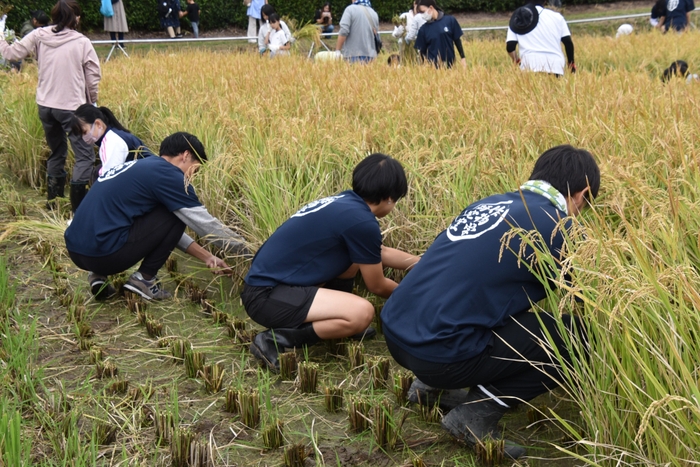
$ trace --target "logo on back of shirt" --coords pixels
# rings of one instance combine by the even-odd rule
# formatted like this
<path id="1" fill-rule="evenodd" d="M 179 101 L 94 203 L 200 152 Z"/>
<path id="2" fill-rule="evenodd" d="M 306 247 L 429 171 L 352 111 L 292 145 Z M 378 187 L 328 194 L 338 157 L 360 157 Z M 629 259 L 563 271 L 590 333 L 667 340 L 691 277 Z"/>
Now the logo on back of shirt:
<path id="1" fill-rule="evenodd" d="M 466 209 L 457 217 L 453 221 L 446 232 L 448 238 L 452 241 L 474 239 L 495 228 L 501 223 L 509 211 L 509 205 L 514 201 L 510 200 L 494 203 L 484 203 L 473 206 Z"/>
<path id="2" fill-rule="evenodd" d="M 669 0 L 667 3 L 667 9 L 668 11 L 672 11 L 676 9 L 677 8 L 679 4 L 679 0 Z"/>
<path id="3" fill-rule="evenodd" d="M 126 171 L 138 161 L 133 161 L 127 162 L 118 166 L 112 168 L 100 176 L 97 180 L 99 182 L 105 181 L 113 178 Z"/>
<path id="4" fill-rule="evenodd" d="M 336 200 L 344 197 L 346 195 L 335 195 L 337 196 L 332 196 L 311 202 L 304 206 L 291 217 L 301 217 L 318 211 L 322 209 L 330 204 Z"/>
<path id="5" fill-rule="evenodd" d="M 446 27 L 448 26 L 444 27 L 444 31 L 445 33 L 449 33 L 450 32 L 448 27 Z"/>

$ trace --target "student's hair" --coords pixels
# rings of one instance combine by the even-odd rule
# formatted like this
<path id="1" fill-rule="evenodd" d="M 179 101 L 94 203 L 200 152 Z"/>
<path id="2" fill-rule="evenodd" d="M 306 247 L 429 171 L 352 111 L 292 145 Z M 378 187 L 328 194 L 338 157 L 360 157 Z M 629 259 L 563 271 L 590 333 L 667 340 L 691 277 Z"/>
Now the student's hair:
<path id="1" fill-rule="evenodd" d="M 407 194 L 408 188 L 406 176 L 402 165 L 396 160 L 387 155 L 380 153 L 374 153 L 365 158 L 357 165 L 353 171 L 353 176 L 352 187 L 354 192 L 366 201 L 372 204 L 378 204 L 383 200 L 390 198 L 396 202 Z"/>
<path id="2" fill-rule="evenodd" d="M 392 54 L 388 57 L 387 62 L 388 66 L 396 66 L 400 65 L 401 61 L 401 58 L 399 54 Z"/>
<path id="3" fill-rule="evenodd" d="M 207 162 L 207 156 L 203 145 L 197 137 L 189 133 L 183 132 L 177 132 L 165 138 L 160 145 L 159 154 L 161 156 L 168 156 L 173 157 L 185 152 L 185 151 L 189 151 L 198 158 L 201 163 Z"/>
<path id="4" fill-rule="evenodd" d="M 90 104 L 83 104 L 74 112 L 71 123 L 73 134 L 82 134 L 82 124 L 87 124 L 92 125 L 98 119 L 105 123 L 108 127 L 112 127 L 122 131 L 129 132 L 117 119 L 111 111 L 106 107 L 96 107 Z"/>
<path id="5" fill-rule="evenodd" d="M 330 2 L 325 2 L 321 7 L 321 8 L 322 13 L 327 5 L 329 9 L 329 13 L 331 10 L 331 6 Z"/>
<path id="6" fill-rule="evenodd" d="M 43 27 L 48 25 L 50 21 L 50 19 L 46 13 L 42 10 L 35 10 L 31 12 L 31 18 L 36 20 L 39 25 Z"/>
<path id="7" fill-rule="evenodd" d="M 281 21 L 281 20 L 280 16 L 276 13 L 273 13 L 268 16 L 268 22 L 271 23 L 277 23 Z"/>
<path id="8" fill-rule="evenodd" d="M 600 185 L 600 171 L 597 163 L 591 153 L 583 149 L 576 148 L 570 145 L 560 145 L 545 151 L 537 160 L 529 180 L 542 180 L 549 183 L 564 196 L 569 196 L 590 187 L 587 197 L 589 200 L 597 197 Z"/>
<path id="9" fill-rule="evenodd" d="M 424 6 L 429 7 L 431 6 L 436 10 L 442 11 L 442 9 L 438 7 L 438 6 L 435 0 L 418 0 L 417 2 L 417 6 Z"/>
<path id="10" fill-rule="evenodd" d="M 275 14 L 276 12 L 275 8 L 271 5 L 270 4 L 266 4 L 262 6 L 261 11 L 261 15 L 263 15 L 269 19 L 270 15 Z"/>
<path id="11" fill-rule="evenodd" d="M 688 65 L 685 61 L 681 60 L 676 60 L 663 72 L 662 79 L 661 77 L 662 82 L 668 82 L 671 78 L 676 77 L 686 77 L 688 73 Z"/>
<path id="12" fill-rule="evenodd" d="M 81 14 L 81 10 L 76 0 L 59 0 L 55 5 L 51 11 L 52 22 L 55 25 L 52 30 L 55 34 L 67 28 L 70 29 L 76 29 L 78 22 L 78 18 Z"/>

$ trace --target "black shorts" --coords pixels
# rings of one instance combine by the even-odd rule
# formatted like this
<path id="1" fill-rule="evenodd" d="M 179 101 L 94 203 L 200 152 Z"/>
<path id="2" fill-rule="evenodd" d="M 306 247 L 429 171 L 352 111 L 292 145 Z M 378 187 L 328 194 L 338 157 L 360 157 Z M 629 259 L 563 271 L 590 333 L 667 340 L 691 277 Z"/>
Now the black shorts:
<path id="1" fill-rule="evenodd" d="M 253 321 L 267 328 L 295 328 L 301 326 L 305 321 L 318 289 L 316 286 L 290 286 L 282 284 L 272 287 L 258 287 L 245 284 L 241 297 L 244 306 L 247 313 Z"/>

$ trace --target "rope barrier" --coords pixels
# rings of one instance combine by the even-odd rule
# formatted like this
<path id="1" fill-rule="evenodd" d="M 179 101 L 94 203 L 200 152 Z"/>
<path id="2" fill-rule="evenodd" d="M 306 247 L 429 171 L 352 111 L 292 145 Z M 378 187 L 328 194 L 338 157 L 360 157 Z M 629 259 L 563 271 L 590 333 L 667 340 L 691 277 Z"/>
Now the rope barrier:
<path id="1" fill-rule="evenodd" d="M 241 36 L 233 37 L 197 38 L 182 38 L 172 39 L 168 38 L 160 39 L 133 39 L 118 41 L 122 43 L 161 43 L 202 42 L 255 40 L 257 43 L 257 37 Z M 649 17 L 650 13 L 634 14 L 572 20 L 567 21 L 568 24 L 576 24 L 626 19 L 644 17 Z M 503 30 L 507 30 L 508 26 L 492 26 L 488 27 L 472 27 L 462 28 L 463 32 L 472 31 Z M 113 45 L 115 41 L 109 40 L 95 40 L 91 43 L 101 45 Z M 338 36 L 340 33 L 322 33 L 322 36 Z M 379 34 L 391 34 L 393 31 L 378 31 Z M 698 6 L 695 11 L 700 10 Z"/>

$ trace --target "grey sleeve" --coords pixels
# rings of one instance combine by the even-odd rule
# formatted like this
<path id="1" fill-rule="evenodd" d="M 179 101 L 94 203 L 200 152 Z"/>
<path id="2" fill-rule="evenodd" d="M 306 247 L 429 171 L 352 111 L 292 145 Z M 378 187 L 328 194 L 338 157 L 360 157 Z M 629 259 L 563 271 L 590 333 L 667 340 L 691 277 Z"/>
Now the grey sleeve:
<path id="1" fill-rule="evenodd" d="M 244 238 L 226 227 L 216 218 L 209 213 L 204 206 L 199 206 L 192 208 L 184 208 L 173 212 L 175 215 L 200 236 L 204 238 L 207 243 L 212 244 L 230 254 L 249 256 L 251 253 L 247 246 Z M 178 248 L 187 241 L 184 234 L 178 243 Z"/>
<path id="2" fill-rule="evenodd" d="M 183 233 L 182 237 L 181 237 L 176 246 L 181 251 L 185 252 L 187 249 L 194 241 L 190 236 L 185 233 Z"/>

